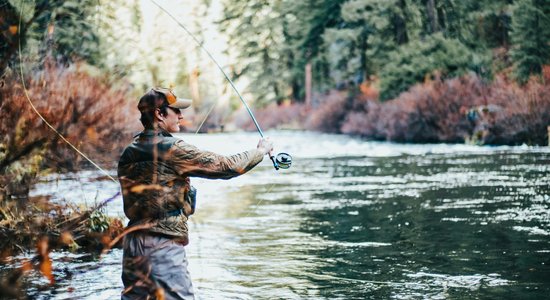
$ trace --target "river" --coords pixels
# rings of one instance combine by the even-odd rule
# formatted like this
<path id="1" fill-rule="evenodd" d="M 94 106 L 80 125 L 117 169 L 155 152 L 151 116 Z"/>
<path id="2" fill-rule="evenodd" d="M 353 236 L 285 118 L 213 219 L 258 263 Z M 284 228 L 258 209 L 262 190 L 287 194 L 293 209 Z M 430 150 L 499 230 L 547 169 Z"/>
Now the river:
<path id="1" fill-rule="evenodd" d="M 247 175 L 227 181 L 192 179 L 199 192 L 197 213 L 190 219 L 191 242 L 187 250 L 196 291 L 202 299 L 498 299 L 541 299 L 550 296 L 550 149 L 546 147 L 482 147 L 462 145 L 409 145 L 367 141 L 347 136 L 298 132 L 268 131 L 277 149 L 294 155 L 291 169 L 275 171 L 268 160 Z M 88 255 L 57 252 L 53 254 L 55 273 L 61 280 L 53 287 L 45 288 L 45 280 L 38 275 L 30 277 L 35 283 L 28 294 L 38 299 L 116 299 L 121 293 L 121 250 L 115 249 L 100 259 Z M 54 198 L 89 204 L 111 197 L 119 188 L 114 182 L 94 180 L 102 174 L 96 171 L 52 176 L 43 179 L 33 190 L 33 195 L 52 194 Z M 231 133 L 227 134 L 195 135 L 181 134 L 182 138 L 202 148 L 229 155 L 255 146 L 258 139 L 255 133 Z M 122 216 L 122 200 L 118 197 L 105 209 L 109 215 Z"/>

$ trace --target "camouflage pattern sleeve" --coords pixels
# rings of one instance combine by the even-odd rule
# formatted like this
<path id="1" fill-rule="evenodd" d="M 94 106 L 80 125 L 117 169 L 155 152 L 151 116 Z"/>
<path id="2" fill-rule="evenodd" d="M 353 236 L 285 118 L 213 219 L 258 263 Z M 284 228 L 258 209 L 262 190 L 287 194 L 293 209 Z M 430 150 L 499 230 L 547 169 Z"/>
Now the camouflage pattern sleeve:
<path id="1" fill-rule="evenodd" d="M 262 152 L 256 149 L 229 156 L 224 156 L 208 151 L 203 151 L 181 140 L 176 142 L 172 150 L 171 165 L 180 176 L 188 176 L 201 177 L 215 179 L 228 179 L 238 176 L 247 172 L 262 161 L 264 156 Z"/>

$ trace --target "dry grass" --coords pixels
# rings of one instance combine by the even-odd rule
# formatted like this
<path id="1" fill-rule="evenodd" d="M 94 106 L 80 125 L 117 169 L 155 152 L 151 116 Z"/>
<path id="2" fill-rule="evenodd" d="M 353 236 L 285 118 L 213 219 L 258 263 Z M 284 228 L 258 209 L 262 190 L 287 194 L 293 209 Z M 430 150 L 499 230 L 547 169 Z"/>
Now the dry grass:
<path id="1" fill-rule="evenodd" d="M 3 271 L 3 277 L 0 281 L 0 298 L 24 298 L 24 279 L 26 274 L 33 272 L 40 272 L 48 281 L 52 285 L 63 279 L 56 277 L 49 254 L 52 250 L 63 249 L 84 251 L 98 255 L 103 251 L 112 247 L 120 247 L 119 243 L 112 243 L 122 232 L 124 227 L 120 219 L 107 217 L 99 210 L 81 209 L 74 206 L 52 204 L 46 196 L 27 199 L 25 208 L 20 207 L 16 201 L 6 201 L 0 202 L 0 240 L 3 241 L 0 248 L 0 261 L 4 263 L 9 262 L 14 254 L 35 250 L 32 258 L 23 260 L 21 266 L 10 271 Z"/>

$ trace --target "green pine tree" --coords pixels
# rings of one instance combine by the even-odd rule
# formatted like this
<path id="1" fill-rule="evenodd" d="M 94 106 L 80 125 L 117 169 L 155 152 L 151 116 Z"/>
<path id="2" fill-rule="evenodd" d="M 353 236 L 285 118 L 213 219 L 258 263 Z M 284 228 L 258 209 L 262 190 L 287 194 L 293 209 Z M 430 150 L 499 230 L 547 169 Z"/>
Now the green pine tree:
<path id="1" fill-rule="evenodd" d="M 290 98 L 292 93 L 290 84 L 291 80 L 290 71 L 292 64 L 292 57 L 287 39 L 289 39 L 286 25 L 294 16 L 290 13 L 286 15 L 284 8 L 285 1 L 280 0 L 274 1 L 252 1 L 226 0 L 223 19 L 219 22 L 221 30 L 229 36 L 229 52 L 233 67 L 233 77 L 238 78 L 244 75 L 249 81 L 248 91 L 252 92 L 259 103 L 278 102 Z"/>
<path id="2" fill-rule="evenodd" d="M 516 77 L 520 82 L 524 82 L 533 74 L 540 74 L 542 70 L 542 66 L 550 63 L 550 0 L 518 0 L 513 13 L 511 38 L 513 44 L 512 55 L 512 59 L 514 63 L 514 72 Z"/>

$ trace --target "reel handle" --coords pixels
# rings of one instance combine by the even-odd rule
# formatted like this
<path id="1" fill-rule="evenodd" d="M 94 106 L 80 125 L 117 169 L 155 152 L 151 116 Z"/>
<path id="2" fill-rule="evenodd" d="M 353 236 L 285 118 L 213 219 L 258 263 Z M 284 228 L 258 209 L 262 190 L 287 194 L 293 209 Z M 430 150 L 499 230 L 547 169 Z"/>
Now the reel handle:
<path id="1" fill-rule="evenodd" d="M 269 156 L 272 162 L 273 162 L 273 167 L 274 165 L 275 170 L 279 170 L 279 167 L 277 162 L 276 161 L 274 156 L 270 153 L 270 156 Z"/>
<path id="2" fill-rule="evenodd" d="M 284 169 L 289 169 L 292 163 L 292 157 L 287 153 L 280 153 L 275 157 L 269 153 L 271 159 L 273 163 L 275 170 Z"/>

